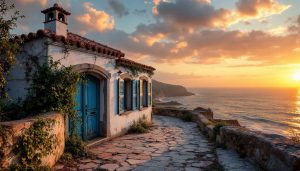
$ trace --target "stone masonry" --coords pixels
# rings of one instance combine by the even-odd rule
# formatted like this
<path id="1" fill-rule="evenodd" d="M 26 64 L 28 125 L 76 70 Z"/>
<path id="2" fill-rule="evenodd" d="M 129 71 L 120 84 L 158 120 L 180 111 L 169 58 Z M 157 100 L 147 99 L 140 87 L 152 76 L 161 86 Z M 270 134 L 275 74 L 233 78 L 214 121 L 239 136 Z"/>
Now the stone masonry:
<path id="1" fill-rule="evenodd" d="M 74 161 L 68 165 L 60 164 L 58 163 L 53 170 L 114 170 L 121 171 L 125 170 L 148 171 L 153 170 L 157 171 L 164 170 L 184 170 L 188 171 L 199 170 L 218 170 L 218 166 L 217 159 L 213 144 L 211 143 L 200 133 L 196 123 L 186 123 L 176 118 L 161 116 L 154 116 L 154 126 L 150 132 L 145 134 L 130 134 L 91 148 L 90 151 L 96 155 L 96 157 L 88 159 L 81 159 Z"/>

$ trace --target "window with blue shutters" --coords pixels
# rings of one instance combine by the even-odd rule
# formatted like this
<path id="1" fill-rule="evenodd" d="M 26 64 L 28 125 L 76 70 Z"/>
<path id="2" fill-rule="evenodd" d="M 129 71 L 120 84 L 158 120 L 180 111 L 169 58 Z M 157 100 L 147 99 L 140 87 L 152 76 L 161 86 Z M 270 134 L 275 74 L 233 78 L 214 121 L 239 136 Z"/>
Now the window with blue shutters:
<path id="1" fill-rule="evenodd" d="M 143 100 L 144 102 L 143 98 L 144 100 L 143 95 L 143 80 L 139 80 L 139 109 L 142 109 L 143 107 Z"/>
<path id="2" fill-rule="evenodd" d="M 137 108 L 137 91 L 136 80 L 132 80 L 132 110 L 136 110 Z"/>
<path id="3" fill-rule="evenodd" d="M 118 112 L 119 114 L 124 112 L 124 103 L 125 105 L 124 96 L 124 81 L 123 79 L 119 79 L 118 82 Z"/>
<path id="4" fill-rule="evenodd" d="M 152 85 L 149 81 L 148 84 L 148 98 L 147 103 L 148 101 L 148 106 L 149 108 L 152 104 Z"/>

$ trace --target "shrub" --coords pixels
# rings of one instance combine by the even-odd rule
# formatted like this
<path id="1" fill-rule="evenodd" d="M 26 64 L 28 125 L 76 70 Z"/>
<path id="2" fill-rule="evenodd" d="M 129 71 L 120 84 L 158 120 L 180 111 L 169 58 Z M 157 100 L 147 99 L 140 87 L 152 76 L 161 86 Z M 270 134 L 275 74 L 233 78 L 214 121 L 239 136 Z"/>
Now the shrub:
<path id="1" fill-rule="evenodd" d="M 19 163 L 15 165 L 10 169 L 15 170 L 49 170 L 49 168 L 47 167 L 41 166 L 41 162 L 42 157 L 46 156 L 52 152 L 56 144 L 56 138 L 55 136 L 50 134 L 51 127 L 55 122 L 54 120 L 48 119 L 40 119 L 34 123 L 33 124 L 20 138 L 18 141 L 14 150 L 16 154 L 18 154 L 19 159 Z"/>
<path id="2" fill-rule="evenodd" d="M 194 121 L 194 115 L 191 113 L 187 111 L 184 111 L 182 115 L 180 116 L 180 120 L 181 119 L 186 122 L 190 122 Z"/>
<path id="3" fill-rule="evenodd" d="M 214 126 L 213 130 L 214 130 L 215 135 L 217 135 L 220 131 L 220 129 L 224 126 L 228 126 L 229 124 L 225 122 L 217 122 Z"/>
<path id="4" fill-rule="evenodd" d="M 68 152 L 65 153 L 60 157 L 59 162 L 64 164 L 68 164 L 71 163 L 72 159 L 73 161 L 73 157 L 71 153 L 66 153 Z"/>
<path id="5" fill-rule="evenodd" d="M 69 153 L 70 154 L 74 157 L 86 157 L 88 154 L 87 149 L 84 142 L 83 142 L 79 136 L 75 135 L 71 135 L 67 140 L 66 142 L 65 153 Z"/>
<path id="6" fill-rule="evenodd" d="M 131 126 L 129 132 L 132 133 L 145 133 L 149 132 L 150 129 L 152 125 L 152 123 L 148 121 L 147 120 L 144 116 L 143 118 L 141 118 L 136 122 L 135 120 L 134 122 Z"/>

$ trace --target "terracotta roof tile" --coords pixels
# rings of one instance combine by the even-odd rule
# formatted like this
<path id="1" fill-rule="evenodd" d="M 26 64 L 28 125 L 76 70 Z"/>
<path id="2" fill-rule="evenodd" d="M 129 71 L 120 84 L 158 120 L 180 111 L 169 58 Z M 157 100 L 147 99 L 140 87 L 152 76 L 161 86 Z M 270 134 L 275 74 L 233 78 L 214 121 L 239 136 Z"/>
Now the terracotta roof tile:
<path id="1" fill-rule="evenodd" d="M 145 65 L 140 63 L 138 63 L 132 60 L 123 58 L 120 58 L 116 60 L 116 63 L 119 64 L 130 66 L 134 66 L 139 68 L 145 70 L 153 72 L 153 71 L 156 69 L 150 66 Z"/>
<path id="2" fill-rule="evenodd" d="M 46 13 L 50 11 L 57 10 L 67 15 L 71 15 L 71 13 L 67 11 L 63 8 L 61 7 L 60 7 L 56 2 L 53 6 L 42 11 L 41 12 L 45 14 Z"/>
<path id="3" fill-rule="evenodd" d="M 85 38 L 74 33 L 69 32 L 66 37 L 57 35 L 53 32 L 49 30 L 39 30 L 35 33 L 23 34 L 21 36 L 17 36 L 13 39 L 22 39 L 24 42 L 33 40 L 38 38 L 47 37 L 51 39 L 55 42 L 59 42 L 73 46 L 75 46 L 78 48 L 84 48 L 87 50 L 115 57 L 116 58 L 121 58 L 125 56 L 126 55 L 122 52 L 118 50 L 102 44 L 89 39 Z"/>

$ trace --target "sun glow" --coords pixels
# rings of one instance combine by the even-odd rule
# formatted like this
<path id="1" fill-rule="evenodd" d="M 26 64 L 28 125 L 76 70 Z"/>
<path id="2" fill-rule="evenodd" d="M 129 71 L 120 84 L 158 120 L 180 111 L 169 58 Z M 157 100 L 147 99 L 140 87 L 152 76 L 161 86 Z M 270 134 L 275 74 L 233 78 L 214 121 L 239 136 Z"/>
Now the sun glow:
<path id="1" fill-rule="evenodd" d="M 293 75 L 293 79 L 297 81 L 300 81 L 300 72 L 298 72 Z"/>

